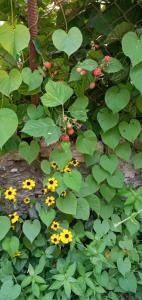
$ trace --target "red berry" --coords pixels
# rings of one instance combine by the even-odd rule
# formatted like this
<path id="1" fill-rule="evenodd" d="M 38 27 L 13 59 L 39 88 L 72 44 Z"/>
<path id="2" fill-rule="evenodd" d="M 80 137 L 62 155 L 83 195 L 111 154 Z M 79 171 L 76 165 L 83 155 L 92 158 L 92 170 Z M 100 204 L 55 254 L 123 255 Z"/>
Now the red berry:
<path id="1" fill-rule="evenodd" d="M 43 64 L 46 69 L 51 69 L 52 65 L 52 63 L 47 61 L 46 60 Z"/>
<path id="2" fill-rule="evenodd" d="M 97 67 L 94 71 L 93 69 L 93 74 L 95 77 L 99 77 L 103 75 L 102 71 L 100 67 Z"/>
<path id="3" fill-rule="evenodd" d="M 87 70 L 83 69 L 80 71 L 80 75 L 82 75 L 82 76 L 87 74 Z"/>
<path id="4" fill-rule="evenodd" d="M 81 67 L 77 67 L 76 70 L 79 74 L 83 69 Z"/>
<path id="5" fill-rule="evenodd" d="M 69 141 L 70 139 L 68 134 L 64 134 L 61 136 L 61 140 L 64 141 Z"/>
<path id="6" fill-rule="evenodd" d="M 99 49 L 100 47 L 100 45 L 99 44 L 95 44 L 95 49 Z"/>
<path id="7" fill-rule="evenodd" d="M 109 63 L 111 59 L 111 57 L 109 56 L 105 56 L 104 59 L 106 63 Z"/>
<path id="8" fill-rule="evenodd" d="M 72 128 L 71 127 L 68 131 L 68 134 L 69 136 L 74 134 L 75 132 L 76 131 Z"/>
<path id="9" fill-rule="evenodd" d="M 95 82 L 91 82 L 89 86 L 90 89 L 95 89 L 96 85 L 96 83 Z"/>

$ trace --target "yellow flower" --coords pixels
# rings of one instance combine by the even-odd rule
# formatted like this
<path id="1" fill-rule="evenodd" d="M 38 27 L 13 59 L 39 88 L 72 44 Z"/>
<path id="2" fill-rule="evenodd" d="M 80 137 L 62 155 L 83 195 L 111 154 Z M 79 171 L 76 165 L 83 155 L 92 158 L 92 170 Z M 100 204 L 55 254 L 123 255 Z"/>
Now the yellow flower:
<path id="1" fill-rule="evenodd" d="M 60 227 L 60 226 L 59 222 L 53 221 L 52 226 L 51 224 L 51 229 L 55 230 L 56 232 Z"/>
<path id="2" fill-rule="evenodd" d="M 17 212 L 13 212 L 15 213 L 9 214 L 10 220 L 11 218 L 11 223 L 14 224 L 19 221 L 19 216 Z"/>
<path id="3" fill-rule="evenodd" d="M 5 193 L 4 191 L 5 199 L 12 200 L 16 198 L 16 189 L 12 188 L 14 187 L 8 187 L 10 188 L 6 189 Z"/>
<path id="4" fill-rule="evenodd" d="M 63 170 L 63 172 L 67 173 L 71 173 L 71 168 L 67 166 L 65 166 Z"/>
<path id="5" fill-rule="evenodd" d="M 45 199 L 45 203 L 49 205 L 47 206 L 51 206 L 55 204 L 55 198 L 52 196 L 50 196 Z"/>
<path id="6" fill-rule="evenodd" d="M 18 256 L 18 257 L 22 255 L 22 253 L 21 252 L 17 250 L 15 253 L 14 257 L 15 255 L 15 257 Z"/>
<path id="7" fill-rule="evenodd" d="M 23 183 L 22 182 L 23 188 L 30 190 L 32 190 L 35 186 L 35 181 L 31 179 L 29 179 L 25 180 Z"/>
<path id="8" fill-rule="evenodd" d="M 79 161 L 78 161 L 75 159 L 74 159 L 69 163 L 74 166 L 78 166 L 79 165 Z"/>
<path id="9" fill-rule="evenodd" d="M 48 193 L 48 189 L 47 188 L 43 188 L 42 191 L 42 192 L 44 195 Z"/>
<path id="10" fill-rule="evenodd" d="M 54 161 L 52 161 L 50 165 L 52 169 L 57 169 L 57 167 L 58 167 L 56 162 Z"/>
<path id="11" fill-rule="evenodd" d="M 62 197 L 66 197 L 67 193 L 66 191 L 63 191 L 60 196 Z"/>
<path id="12" fill-rule="evenodd" d="M 31 201 L 29 197 L 25 197 L 23 200 L 23 201 L 25 204 L 29 204 Z"/>
<path id="13" fill-rule="evenodd" d="M 58 186 L 58 181 L 53 177 L 51 178 L 49 178 L 48 181 L 47 186 L 50 191 L 55 192 L 55 190 Z"/>
<path id="14" fill-rule="evenodd" d="M 71 231 L 67 229 L 64 229 L 60 234 L 60 240 L 65 244 L 67 244 L 71 242 L 73 238 Z"/>
<path id="15" fill-rule="evenodd" d="M 16 201 L 16 198 L 14 197 L 9 200 L 13 203 L 17 202 Z"/>
<path id="16" fill-rule="evenodd" d="M 60 239 L 60 235 L 58 234 L 53 234 L 51 237 L 51 241 L 52 243 L 57 245 L 58 243 L 59 245 Z"/>

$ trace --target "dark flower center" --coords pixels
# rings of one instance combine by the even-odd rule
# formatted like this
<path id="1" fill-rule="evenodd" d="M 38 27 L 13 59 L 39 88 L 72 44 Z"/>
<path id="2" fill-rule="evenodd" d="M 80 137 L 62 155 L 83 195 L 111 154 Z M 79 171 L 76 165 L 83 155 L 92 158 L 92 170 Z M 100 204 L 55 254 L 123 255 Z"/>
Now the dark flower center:
<path id="1" fill-rule="evenodd" d="M 13 193 L 10 191 L 9 190 L 8 195 L 11 195 Z"/>
<path id="2" fill-rule="evenodd" d="M 69 238 L 69 234 L 65 234 L 65 238 Z"/>
<path id="3" fill-rule="evenodd" d="M 32 184 L 28 181 L 27 184 L 28 185 Z"/>
<path id="4" fill-rule="evenodd" d="M 54 227 L 57 228 L 57 226 L 58 225 L 54 224 Z"/>
<path id="5" fill-rule="evenodd" d="M 54 238 L 54 242 L 58 241 L 57 240 L 57 238 Z"/>
<path id="6" fill-rule="evenodd" d="M 53 180 L 50 180 L 49 183 L 52 184 L 54 183 Z"/>

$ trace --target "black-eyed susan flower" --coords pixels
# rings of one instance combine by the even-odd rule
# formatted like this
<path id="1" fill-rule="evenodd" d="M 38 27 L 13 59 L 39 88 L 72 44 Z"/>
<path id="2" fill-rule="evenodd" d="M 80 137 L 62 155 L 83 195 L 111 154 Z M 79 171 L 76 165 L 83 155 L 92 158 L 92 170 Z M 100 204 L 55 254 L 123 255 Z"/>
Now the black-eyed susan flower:
<path id="1" fill-rule="evenodd" d="M 15 199 L 17 198 L 15 197 L 12 198 L 8 201 L 12 201 L 10 202 L 14 203 L 18 200 Z"/>
<path id="2" fill-rule="evenodd" d="M 45 199 L 45 203 L 49 206 L 51 206 L 55 204 L 55 197 L 51 196 L 50 196 Z"/>
<path id="3" fill-rule="evenodd" d="M 9 187 L 9 189 L 8 187 L 4 193 L 5 199 L 11 200 L 16 199 L 16 189 L 12 187 Z"/>
<path id="4" fill-rule="evenodd" d="M 25 197 L 23 200 L 23 201 L 25 204 L 29 204 L 31 201 L 29 197 Z"/>
<path id="5" fill-rule="evenodd" d="M 51 237 L 51 242 L 56 245 L 60 243 L 60 235 L 58 234 L 53 234 Z"/>
<path id="6" fill-rule="evenodd" d="M 65 166 L 63 170 L 64 173 L 71 173 L 71 168 L 67 166 Z"/>
<path id="7" fill-rule="evenodd" d="M 55 168 L 56 170 L 58 166 L 56 162 L 54 161 L 53 160 L 50 164 L 51 168 L 55 170 Z"/>
<path id="8" fill-rule="evenodd" d="M 59 222 L 55 221 L 54 220 L 51 226 L 51 230 L 52 228 L 54 231 L 58 231 L 56 230 L 60 229 L 60 225 Z"/>
<path id="9" fill-rule="evenodd" d="M 68 192 L 64 191 L 59 195 L 62 197 L 66 197 L 67 193 Z"/>
<path id="10" fill-rule="evenodd" d="M 50 191 L 55 192 L 55 191 L 58 186 L 58 180 L 57 182 L 56 178 L 52 177 L 53 178 L 49 178 L 48 181 L 47 186 Z"/>
<path id="11" fill-rule="evenodd" d="M 72 161 L 71 159 L 70 165 L 77 166 L 79 165 L 79 161 L 75 159 L 73 159 Z"/>
<path id="12" fill-rule="evenodd" d="M 14 224 L 19 221 L 19 216 L 17 212 L 13 212 L 15 213 L 9 214 L 10 219 L 12 224 Z"/>
<path id="13" fill-rule="evenodd" d="M 73 236 L 70 230 L 66 229 L 64 229 L 60 234 L 60 239 L 62 243 L 66 244 L 70 243 L 73 239 Z"/>
<path id="14" fill-rule="evenodd" d="M 35 186 L 35 181 L 31 179 L 29 179 L 25 180 L 22 184 L 23 188 L 25 189 L 32 190 Z"/>
<path id="15" fill-rule="evenodd" d="M 14 256 L 17 257 L 21 256 L 22 255 L 21 251 L 18 250 L 16 251 Z"/>
<path id="16" fill-rule="evenodd" d="M 43 188 L 42 190 L 42 194 L 45 195 L 50 191 L 46 188 Z"/>

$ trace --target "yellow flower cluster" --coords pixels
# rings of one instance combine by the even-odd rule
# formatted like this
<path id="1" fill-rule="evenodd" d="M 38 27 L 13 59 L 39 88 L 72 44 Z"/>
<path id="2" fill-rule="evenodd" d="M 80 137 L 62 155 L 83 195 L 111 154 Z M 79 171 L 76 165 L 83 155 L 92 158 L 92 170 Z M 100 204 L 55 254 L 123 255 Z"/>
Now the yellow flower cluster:
<path id="1" fill-rule="evenodd" d="M 15 212 L 10 214 L 9 215 L 10 219 L 12 224 L 14 224 L 18 222 L 20 217 L 19 216 L 17 212 Z"/>
<path id="2" fill-rule="evenodd" d="M 51 239 L 51 243 L 56 244 L 56 245 L 60 243 L 61 241 L 63 244 L 67 244 L 69 243 L 73 240 L 73 236 L 70 230 L 66 229 L 63 229 L 60 233 L 56 234 L 52 234 Z M 60 228 L 61 230 L 60 223 L 56 221 L 53 221 L 52 226 L 51 224 L 51 229 L 55 231 L 58 231 Z"/>
<path id="3" fill-rule="evenodd" d="M 12 202 L 13 203 L 15 203 L 16 202 L 17 190 L 11 186 L 9 187 L 5 190 L 4 195 L 5 199 L 6 199 Z M 35 181 L 31 179 L 28 179 L 22 182 L 22 187 L 25 189 L 32 190 L 35 186 Z M 25 204 L 29 204 L 30 202 L 30 198 L 27 197 L 23 199 L 23 201 Z"/>
<path id="4" fill-rule="evenodd" d="M 57 187 L 58 187 L 58 180 L 57 182 L 56 178 L 52 177 L 50 178 L 49 178 L 47 183 L 47 187 L 51 192 L 55 192 Z"/>

